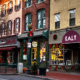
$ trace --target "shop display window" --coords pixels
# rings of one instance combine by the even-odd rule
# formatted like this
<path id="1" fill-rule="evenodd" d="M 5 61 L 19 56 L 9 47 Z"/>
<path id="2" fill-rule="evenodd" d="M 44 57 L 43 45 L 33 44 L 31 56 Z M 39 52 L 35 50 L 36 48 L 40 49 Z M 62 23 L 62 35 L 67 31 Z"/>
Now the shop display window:
<path id="1" fill-rule="evenodd" d="M 41 43 L 40 48 L 40 62 L 45 61 L 46 61 L 46 42 L 42 42 L 44 43 Z"/>
<path id="2" fill-rule="evenodd" d="M 14 53 L 11 51 L 6 52 L 8 51 L 2 51 L 2 53 L 0 53 L 0 64 L 5 64 L 3 63 L 11 64 L 15 64 L 17 61 L 17 57 L 16 53 Z"/>
<path id="3" fill-rule="evenodd" d="M 64 50 L 62 46 L 63 45 L 59 45 L 55 46 L 57 45 L 52 45 L 51 52 L 51 58 L 52 64 L 53 64 L 57 65 L 55 64 L 59 65 L 63 65 L 64 61 Z"/>

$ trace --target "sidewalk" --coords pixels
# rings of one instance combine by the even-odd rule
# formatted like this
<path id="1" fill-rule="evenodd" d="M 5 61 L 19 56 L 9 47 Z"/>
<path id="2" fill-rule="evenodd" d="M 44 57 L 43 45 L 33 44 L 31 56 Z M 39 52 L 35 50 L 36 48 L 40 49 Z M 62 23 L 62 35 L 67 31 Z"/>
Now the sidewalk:
<path id="1" fill-rule="evenodd" d="M 58 80 L 80 80 L 80 73 L 68 73 L 56 72 L 47 72 L 47 73 L 46 77 L 49 78 L 55 79 Z"/>
<path id="2" fill-rule="evenodd" d="M 41 78 L 45 80 L 80 80 L 80 73 L 75 73 L 71 72 L 73 73 L 69 73 L 57 72 L 48 72 L 47 71 L 46 76 L 34 75 L 21 74 L 24 76 L 34 77 L 37 78 Z"/>

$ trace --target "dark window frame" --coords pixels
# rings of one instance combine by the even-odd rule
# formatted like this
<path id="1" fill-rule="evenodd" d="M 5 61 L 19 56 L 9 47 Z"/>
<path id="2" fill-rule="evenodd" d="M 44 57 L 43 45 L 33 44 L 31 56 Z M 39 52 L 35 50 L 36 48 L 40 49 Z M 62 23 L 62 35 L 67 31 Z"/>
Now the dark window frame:
<path id="1" fill-rule="evenodd" d="M 11 35 L 12 33 L 12 20 L 9 20 L 7 23 L 7 35 Z M 9 22 L 11 22 L 11 30 L 9 30 Z"/>
<path id="2" fill-rule="evenodd" d="M 5 29 L 6 23 L 3 22 L 1 25 L 1 37 L 2 36 L 6 35 L 5 33 L 6 31 L 6 27 Z M 2 26 L 4 23 L 4 28 L 2 28 Z M 3 30 L 4 32 L 4 34 L 2 34 Z"/>
<path id="3" fill-rule="evenodd" d="M 61 28 L 60 27 L 60 13 L 56 13 L 55 16 L 55 18 L 58 14 L 59 16 L 59 20 L 58 21 L 55 21 L 55 29 Z M 56 18 L 54 19 L 56 20 Z"/>
<path id="4" fill-rule="evenodd" d="M 19 5 L 16 5 L 15 3 L 15 11 L 19 11 L 21 7 L 21 3 L 20 1 Z M 16 0 L 15 1 L 16 3 Z"/>
<path id="5" fill-rule="evenodd" d="M 14 33 L 17 34 L 20 32 L 20 17 L 17 17 L 14 21 Z M 18 31 L 17 33 L 16 31 L 16 20 L 19 19 Z"/>
<path id="6" fill-rule="evenodd" d="M 28 1 L 30 0 L 26 1 L 25 2 L 25 8 L 31 7 L 32 5 L 32 3 L 31 3 L 33 0 Z M 27 5 L 28 3 L 28 7 Z"/>
<path id="7" fill-rule="evenodd" d="M 29 29 L 28 30 L 26 30 L 26 24 L 27 24 L 26 22 L 26 18 L 28 16 L 28 21 L 27 22 L 28 22 L 28 24 L 31 24 L 32 25 L 32 14 L 31 13 L 28 13 L 25 15 L 25 30 L 24 31 L 29 31 Z M 31 19 L 31 22 L 30 22 L 30 19 Z M 31 17 L 31 18 L 30 18 Z M 28 27 L 28 26 L 27 27 Z"/>
<path id="8" fill-rule="evenodd" d="M 72 10 L 69 10 L 69 15 L 70 13 L 69 17 L 70 16 L 69 22 L 69 26 L 75 26 L 75 9 L 70 9 Z M 70 11 L 74 11 L 74 13 L 71 13 Z"/>
<path id="9" fill-rule="evenodd" d="M 2 7 L 1 12 L 1 17 L 4 17 L 6 14 L 6 5 L 5 3 Z M 5 6 L 5 9 L 2 8 Z M 4 13 L 5 10 L 5 15 Z"/>
<path id="10" fill-rule="evenodd" d="M 12 9 L 8 8 L 7 13 L 10 14 L 13 12 L 13 1 L 11 1 L 8 3 L 8 7 L 11 2 L 12 4 L 12 8 L 10 8 Z"/>
<path id="11" fill-rule="evenodd" d="M 41 29 L 45 28 L 46 26 L 46 11 L 43 7 L 43 9 L 39 9 L 37 12 L 37 28 L 36 29 Z M 41 21 L 41 23 L 40 28 L 39 27 L 39 26 L 38 22 Z M 39 21 L 38 17 L 39 19 L 39 14 L 40 13 L 41 18 Z M 43 12 L 45 12 L 45 17 L 43 17 Z M 45 20 L 45 25 L 43 25 L 43 20 Z"/>

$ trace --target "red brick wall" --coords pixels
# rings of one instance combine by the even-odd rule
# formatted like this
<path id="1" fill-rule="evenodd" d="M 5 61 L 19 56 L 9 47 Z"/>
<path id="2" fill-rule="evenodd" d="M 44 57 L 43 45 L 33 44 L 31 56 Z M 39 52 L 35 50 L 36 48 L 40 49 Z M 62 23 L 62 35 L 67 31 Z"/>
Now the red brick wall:
<path id="1" fill-rule="evenodd" d="M 44 2 L 37 4 L 37 0 L 32 0 L 32 6 L 28 8 L 25 8 L 25 4 L 24 0 L 23 1 L 23 6 L 22 19 L 22 32 L 24 33 L 25 19 L 25 15 L 28 13 L 32 13 L 32 29 L 33 31 L 36 30 L 37 20 L 37 11 L 40 9 L 44 8 L 46 12 L 45 16 L 46 14 L 46 27 L 44 27 L 48 29 L 49 25 L 49 0 L 45 0 Z"/>

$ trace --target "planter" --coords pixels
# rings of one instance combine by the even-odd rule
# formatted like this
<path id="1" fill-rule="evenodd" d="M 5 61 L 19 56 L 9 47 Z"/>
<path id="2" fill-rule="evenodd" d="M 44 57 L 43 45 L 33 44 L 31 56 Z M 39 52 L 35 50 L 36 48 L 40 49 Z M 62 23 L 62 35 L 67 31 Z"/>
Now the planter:
<path id="1" fill-rule="evenodd" d="M 46 68 L 39 68 L 39 75 L 44 75 L 45 77 L 46 73 Z"/>

